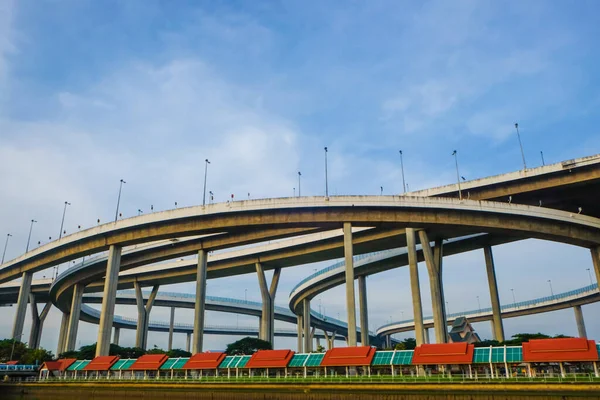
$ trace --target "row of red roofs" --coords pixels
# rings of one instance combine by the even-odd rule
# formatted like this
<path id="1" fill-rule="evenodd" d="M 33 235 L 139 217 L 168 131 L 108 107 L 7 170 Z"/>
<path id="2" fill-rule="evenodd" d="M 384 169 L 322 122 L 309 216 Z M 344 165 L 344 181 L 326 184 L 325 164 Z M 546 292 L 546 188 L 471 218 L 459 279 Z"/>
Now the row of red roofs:
<path id="1" fill-rule="evenodd" d="M 561 362 L 565 361 L 580 362 L 599 361 L 598 350 L 594 341 L 581 338 L 569 338 L 567 339 L 546 339 L 532 340 L 522 345 L 523 353 L 523 362 Z M 411 365 L 469 364 L 473 363 L 474 345 L 465 343 L 453 343 L 449 344 L 423 344 L 414 350 Z M 372 347 L 347 347 L 328 350 L 320 363 L 320 367 L 353 366 L 364 366 L 371 365 L 376 349 Z M 243 368 L 286 368 L 296 352 L 289 350 L 260 350 L 253 354 Z M 226 357 L 225 353 L 217 352 L 194 354 L 181 369 L 196 370 L 216 369 Z M 161 354 L 144 355 L 137 359 L 127 370 L 157 370 L 167 361 L 168 356 Z M 101 356 L 93 359 L 83 370 L 88 371 L 107 371 L 119 360 L 119 356 Z M 76 359 L 63 359 L 57 361 L 45 363 L 45 367 L 50 370 L 65 371 Z"/>

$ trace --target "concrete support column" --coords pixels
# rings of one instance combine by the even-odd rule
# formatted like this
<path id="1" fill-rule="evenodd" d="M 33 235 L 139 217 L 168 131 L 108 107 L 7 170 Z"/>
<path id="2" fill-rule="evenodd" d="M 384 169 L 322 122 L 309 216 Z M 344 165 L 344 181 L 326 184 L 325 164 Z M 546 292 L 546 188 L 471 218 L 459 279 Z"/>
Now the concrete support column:
<path id="1" fill-rule="evenodd" d="M 497 341 L 504 342 L 504 332 L 499 298 L 493 256 L 492 250 L 491 246 L 486 246 L 483 248 L 484 252 L 489 288 L 492 307 L 495 335 Z"/>
<path id="2" fill-rule="evenodd" d="M 148 329 L 150 317 L 150 312 L 153 306 L 159 288 L 158 284 L 154 286 L 145 305 L 144 302 L 143 295 L 141 286 L 137 281 L 133 283 L 136 295 L 136 303 L 138 310 L 138 323 L 136 331 L 136 347 L 141 348 L 145 350 L 147 346 Z"/>
<path id="3" fill-rule="evenodd" d="M 442 268 L 442 254 L 441 241 L 436 247 L 435 255 L 431 247 L 427 232 L 423 231 L 419 231 L 419 236 L 429 276 L 432 305 L 436 343 L 447 343 L 447 335 L 445 315 L 445 310 L 443 297 Z M 427 335 L 430 333 L 426 330 Z"/>
<path id="4" fill-rule="evenodd" d="M 298 354 L 303 352 L 303 344 L 302 335 L 303 331 L 302 326 L 302 317 L 301 315 L 297 315 L 297 350 Z"/>
<path id="5" fill-rule="evenodd" d="M 192 354 L 201 353 L 203 348 L 203 338 L 205 309 L 206 287 L 207 259 L 207 251 L 203 249 L 198 252 L 198 262 L 196 278 L 196 297 L 194 323 L 194 333 L 192 350 Z"/>
<path id="6" fill-rule="evenodd" d="M 330 350 L 332 348 L 331 345 L 331 338 L 326 330 L 323 330 L 323 332 L 326 342 L 327 350 Z"/>
<path id="7" fill-rule="evenodd" d="M 497 334 L 494 321 L 492 318 L 490 321 L 492 336 L 493 340 L 498 340 L 497 338 Z"/>
<path id="8" fill-rule="evenodd" d="M 121 246 L 111 245 L 109 249 L 104 287 L 102 304 L 99 324 L 99 328 L 96 352 L 96 356 L 109 356 L 110 338 L 114 317 L 114 311 L 118 279 L 121 257 Z"/>
<path id="9" fill-rule="evenodd" d="M 169 327 L 168 346 L 168 351 L 172 350 L 173 338 L 174 328 L 175 308 L 176 307 L 171 307 L 170 312 L 170 323 Z"/>
<path id="10" fill-rule="evenodd" d="M 47 316 L 52 304 L 50 301 L 47 302 L 39 314 L 34 294 L 30 294 L 30 298 L 29 302 L 31 310 L 32 318 L 32 324 L 30 333 L 29 344 L 30 349 L 38 349 L 40 345 L 41 337 L 44 321 Z"/>
<path id="11" fill-rule="evenodd" d="M 413 308 L 416 344 L 418 346 L 424 343 L 424 335 L 423 318 L 418 269 L 418 262 L 416 250 L 416 239 L 415 230 L 412 228 L 406 228 L 407 249 L 408 253 L 410 279 Z"/>
<path id="12" fill-rule="evenodd" d="M 370 346 L 369 340 L 368 317 L 367 291 L 366 280 L 366 276 L 362 275 L 358 277 L 359 307 L 360 318 L 361 340 L 361 346 Z"/>
<path id="13" fill-rule="evenodd" d="M 262 309 L 260 321 L 260 333 L 259 338 L 263 340 L 268 341 L 272 344 L 274 343 L 274 302 L 281 271 L 281 268 L 276 268 L 269 288 L 267 285 L 263 265 L 259 262 L 255 264 L 261 293 L 262 305 Z"/>
<path id="14" fill-rule="evenodd" d="M 599 288 L 600 288 L 600 246 L 594 248 L 593 249 L 592 247 L 591 252 L 594 270 L 595 271 L 596 281 Z"/>
<path id="15" fill-rule="evenodd" d="M 391 335 L 386 335 L 385 338 L 386 348 L 389 349 L 392 347 L 391 344 Z"/>
<path id="16" fill-rule="evenodd" d="M 580 305 L 578 305 L 573 307 L 578 331 L 578 334 L 580 338 L 587 338 L 587 336 L 583 315 L 582 310 Z"/>
<path id="17" fill-rule="evenodd" d="M 119 345 L 120 335 L 120 328 L 118 327 L 114 327 L 113 339 L 113 343 L 117 345 Z"/>
<path id="18" fill-rule="evenodd" d="M 60 326 L 58 341 L 57 346 L 57 350 L 56 354 L 57 356 L 64 352 L 65 344 L 65 342 L 67 334 L 69 318 L 69 314 L 67 313 L 62 313 L 61 325 Z"/>
<path id="19" fill-rule="evenodd" d="M 347 315 L 348 315 L 348 338 L 347 342 L 349 347 L 354 347 L 357 345 L 356 322 L 356 308 L 355 301 L 354 278 L 353 250 L 352 231 L 351 223 L 343 223 L 344 245 L 345 267 Z"/>
<path id="20" fill-rule="evenodd" d="M 424 328 L 424 343 L 429 344 L 430 342 L 430 333 L 429 328 Z"/>
<path id="21" fill-rule="evenodd" d="M 12 334 L 12 338 L 18 341 L 22 340 L 23 329 L 26 315 L 26 310 L 29 299 L 30 289 L 31 289 L 32 273 L 28 272 L 24 272 L 22 276 L 22 280 L 19 292 L 13 328 Z"/>
<path id="22" fill-rule="evenodd" d="M 310 323 L 311 319 L 310 314 L 310 300 L 306 298 L 302 301 L 303 311 L 303 331 L 304 343 L 303 341 L 304 352 L 312 352 L 312 340 L 310 328 Z"/>
<path id="23" fill-rule="evenodd" d="M 192 333 L 187 333 L 186 336 L 186 351 L 189 352 L 190 352 L 191 338 Z"/>
<path id="24" fill-rule="evenodd" d="M 79 320 L 81 309 L 82 298 L 85 286 L 81 283 L 77 283 L 74 287 L 72 298 L 71 310 L 70 313 L 68 326 L 66 344 L 65 351 L 70 351 L 75 350 Z"/>

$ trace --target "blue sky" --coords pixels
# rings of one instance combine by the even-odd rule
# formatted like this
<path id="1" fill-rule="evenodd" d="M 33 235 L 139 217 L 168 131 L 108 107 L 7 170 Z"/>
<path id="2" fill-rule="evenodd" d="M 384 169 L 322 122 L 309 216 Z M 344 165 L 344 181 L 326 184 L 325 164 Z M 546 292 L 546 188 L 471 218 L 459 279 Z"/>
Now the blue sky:
<path id="1" fill-rule="evenodd" d="M 157 210 L 201 203 L 204 158 L 211 159 L 208 184 L 218 202 L 230 197 L 290 196 L 297 185 L 297 171 L 302 171 L 302 194 L 323 194 L 323 146 L 329 147 L 331 194 L 378 194 L 382 185 L 387 195 L 402 190 L 398 150 L 403 149 L 406 177 L 411 191 L 454 182 L 452 150 L 458 149 L 461 174 L 469 179 L 520 169 L 522 161 L 513 124 L 518 121 L 528 166 L 541 165 L 540 150 L 549 163 L 600 152 L 600 100 L 598 3 L 593 1 L 426 1 L 217 1 L 209 2 L 0 0 L 0 169 L 0 217 L 3 232 L 13 233 L 6 256 L 11 259 L 23 252 L 30 220 L 36 218 L 33 241 L 45 241 L 57 235 L 65 199 L 71 201 L 66 220 L 67 232 L 112 218 L 119 179 L 126 179 L 121 208 L 126 217 L 153 206 Z M 509 286 L 523 299 L 547 294 L 547 279 L 552 279 L 558 292 L 586 285 L 590 258 L 586 250 L 532 240 L 496 248 L 501 297 L 510 300 Z M 406 293 L 408 273 L 398 270 L 369 278 L 372 327 L 413 313 Z M 447 265 L 462 272 L 445 277 L 452 311 L 472 308 L 476 294 L 487 299 L 482 253 L 475 252 L 448 258 Z M 576 334 L 571 311 L 507 321 L 508 334 L 521 330 Z M 240 293 L 243 287 L 258 300 L 256 276 L 247 276 L 226 284 L 220 279 L 209 283 L 209 294 Z M 294 282 L 321 266 L 310 265 L 284 271 L 277 304 L 284 304 Z M 342 292 L 336 289 L 320 297 L 332 314 L 344 313 Z M 51 312 L 42 344 L 54 350 L 59 315 Z M 589 318 L 599 307 L 584 306 L 590 336 L 600 339 L 600 323 Z M 80 342 L 95 342 L 96 327 L 82 323 Z M 212 322 L 232 322 L 232 317 L 210 313 Z M 167 337 L 151 334 L 149 342 L 164 346 Z M 210 337 L 210 346 L 221 347 L 230 339 Z M 430 309 L 427 285 L 423 285 L 424 310 Z M 167 318 L 166 310 L 154 309 L 153 318 Z M 489 325 L 477 324 L 476 328 L 489 337 Z M 12 309 L 2 309 L 0 314 L 12 320 Z M 9 335 L 9 326 L 0 327 L 0 337 Z M 123 307 L 121 313 L 134 316 L 135 309 Z M 390 293 L 398 293 L 396 303 L 389 303 Z M 565 265 L 576 273 L 565 274 Z M 124 335 L 126 345 L 134 336 Z M 295 344 L 282 340 L 281 346 Z"/>

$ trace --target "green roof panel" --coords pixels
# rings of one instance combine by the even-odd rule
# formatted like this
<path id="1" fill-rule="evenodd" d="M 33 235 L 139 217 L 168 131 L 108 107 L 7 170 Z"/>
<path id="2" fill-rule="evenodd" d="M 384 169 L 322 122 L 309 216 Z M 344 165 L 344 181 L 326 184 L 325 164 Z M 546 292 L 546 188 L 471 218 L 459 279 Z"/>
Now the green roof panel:
<path id="1" fill-rule="evenodd" d="M 390 365 L 392 364 L 392 360 L 394 356 L 394 351 L 376 351 L 372 363 L 373 366 L 379 366 Z"/>
<path id="2" fill-rule="evenodd" d="M 397 350 L 393 358 L 393 364 L 396 365 L 410 365 L 412 361 L 413 354 L 413 350 Z"/>
<path id="3" fill-rule="evenodd" d="M 309 358 L 310 354 L 304 354 L 300 353 L 298 354 L 294 354 L 289 364 L 288 363 L 288 367 L 302 367 L 304 366 L 307 359 Z"/>
<path id="4" fill-rule="evenodd" d="M 91 360 L 77 360 L 77 361 L 70 365 L 67 369 L 69 371 L 79 371 L 81 370 L 90 363 Z"/>
<path id="5" fill-rule="evenodd" d="M 319 367 L 325 355 L 325 353 L 311 353 L 308 357 L 308 359 L 305 364 L 306 367 Z"/>
<path id="6" fill-rule="evenodd" d="M 490 352 L 490 348 L 488 347 L 485 347 L 481 348 L 475 348 L 474 350 L 473 363 L 489 363 Z"/>

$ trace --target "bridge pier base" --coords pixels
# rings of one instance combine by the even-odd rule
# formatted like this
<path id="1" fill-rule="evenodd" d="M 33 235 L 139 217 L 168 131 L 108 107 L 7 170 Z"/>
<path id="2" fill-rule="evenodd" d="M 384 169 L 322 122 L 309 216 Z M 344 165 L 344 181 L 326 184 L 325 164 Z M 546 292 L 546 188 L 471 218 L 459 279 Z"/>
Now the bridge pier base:
<path id="1" fill-rule="evenodd" d="M 205 313 L 206 285 L 207 259 L 207 250 L 201 249 L 198 253 L 198 262 L 196 278 L 196 300 L 195 304 L 194 327 L 193 333 L 194 333 L 192 350 L 192 354 L 201 353 L 203 348 L 203 337 Z"/>
<path id="2" fill-rule="evenodd" d="M 31 287 L 32 273 L 28 272 L 24 272 L 22 275 L 22 279 L 20 288 L 18 298 L 12 334 L 12 338 L 18 341 L 22 341 L 22 338 L 24 325 Z"/>
<path id="3" fill-rule="evenodd" d="M 120 328 L 118 327 L 114 327 L 113 340 L 112 344 L 113 343 L 117 345 L 119 345 L 120 335 Z"/>
<path id="4" fill-rule="evenodd" d="M 499 298 L 493 255 L 491 246 L 485 246 L 483 249 L 485 258 L 486 268 L 491 300 L 493 317 L 494 337 L 500 342 L 504 342 L 505 339 Z"/>
<path id="5" fill-rule="evenodd" d="M 580 305 L 577 305 L 573 307 L 578 331 L 578 334 L 580 338 L 587 338 L 587 336 L 584 319 L 581 307 Z"/>
<path id="6" fill-rule="evenodd" d="M 111 245 L 109 249 L 109 253 L 107 261 L 107 268 L 105 280 L 101 312 L 100 316 L 98 338 L 96 352 L 96 356 L 105 356 L 109 355 L 110 339 L 114 317 L 114 312 L 118 279 L 121 261 L 121 246 Z"/>
<path id="7" fill-rule="evenodd" d="M 168 351 L 172 350 L 173 339 L 174 329 L 175 308 L 176 307 L 171 307 L 170 310 L 170 322 L 169 326 L 168 347 Z"/>
<path id="8" fill-rule="evenodd" d="M 34 294 L 30 294 L 30 305 L 32 317 L 32 324 L 30 334 L 29 343 L 29 347 L 33 349 L 38 349 L 40 345 L 41 337 L 44 321 L 47 316 L 52 304 L 50 301 L 47 302 L 40 313 L 38 313 L 37 303 L 36 303 Z"/>
<path id="9" fill-rule="evenodd" d="M 347 308 L 348 322 L 348 346 L 353 347 L 357 346 L 356 317 L 355 291 L 354 288 L 354 275 L 353 252 L 352 227 L 350 223 L 345 222 L 343 225 L 344 245 L 345 267 L 346 304 Z"/>
<path id="10" fill-rule="evenodd" d="M 419 237 L 429 276 L 432 305 L 434 325 L 434 330 L 436 343 L 447 343 L 447 335 L 445 309 L 443 290 L 442 273 L 442 261 L 443 257 L 442 248 L 442 240 L 436 242 L 434 250 L 432 250 L 427 232 L 423 230 L 419 232 Z M 428 328 L 424 332 L 429 335 Z M 426 342 L 429 343 L 429 337 Z"/>
<path id="11" fill-rule="evenodd" d="M 274 346 L 274 311 L 275 297 L 281 272 L 281 268 L 276 268 L 274 271 L 270 286 L 268 288 L 263 267 L 261 263 L 255 263 L 261 293 L 262 305 L 262 309 L 260 321 L 260 333 L 259 338 L 269 342 Z"/>
<path id="12" fill-rule="evenodd" d="M 424 343 L 424 331 L 422 307 L 418 270 L 418 262 L 416 250 L 416 240 L 415 229 L 411 228 L 406 228 L 406 237 L 409 265 L 409 269 L 414 318 L 416 345 L 418 346 Z"/>
<path id="13" fill-rule="evenodd" d="M 369 332 L 368 323 L 368 312 L 367 295 L 366 276 L 362 275 L 358 277 L 359 307 L 360 318 L 361 340 L 361 346 L 369 346 L 370 344 Z"/>
<path id="14" fill-rule="evenodd" d="M 85 286 L 81 283 L 77 283 L 74 287 L 73 291 L 70 315 L 69 318 L 66 342 L 65 351 L 70 351 L 75 350 L 77 335 L 79 321 L 80 317 L 82 298 Z"/>
<path id="15" fill-rule="evenodd" d="M 159 287 L 158 285 L 153 286 L 153 288 L 145 305 L 144 302 L 141 286 L 137 281 L 134 284 L 136 299 L 136 303 L 138 310 L 138 323 L 136 331 L 136 347 L 146 350 L 150 312 L 153 306 Z"/>

